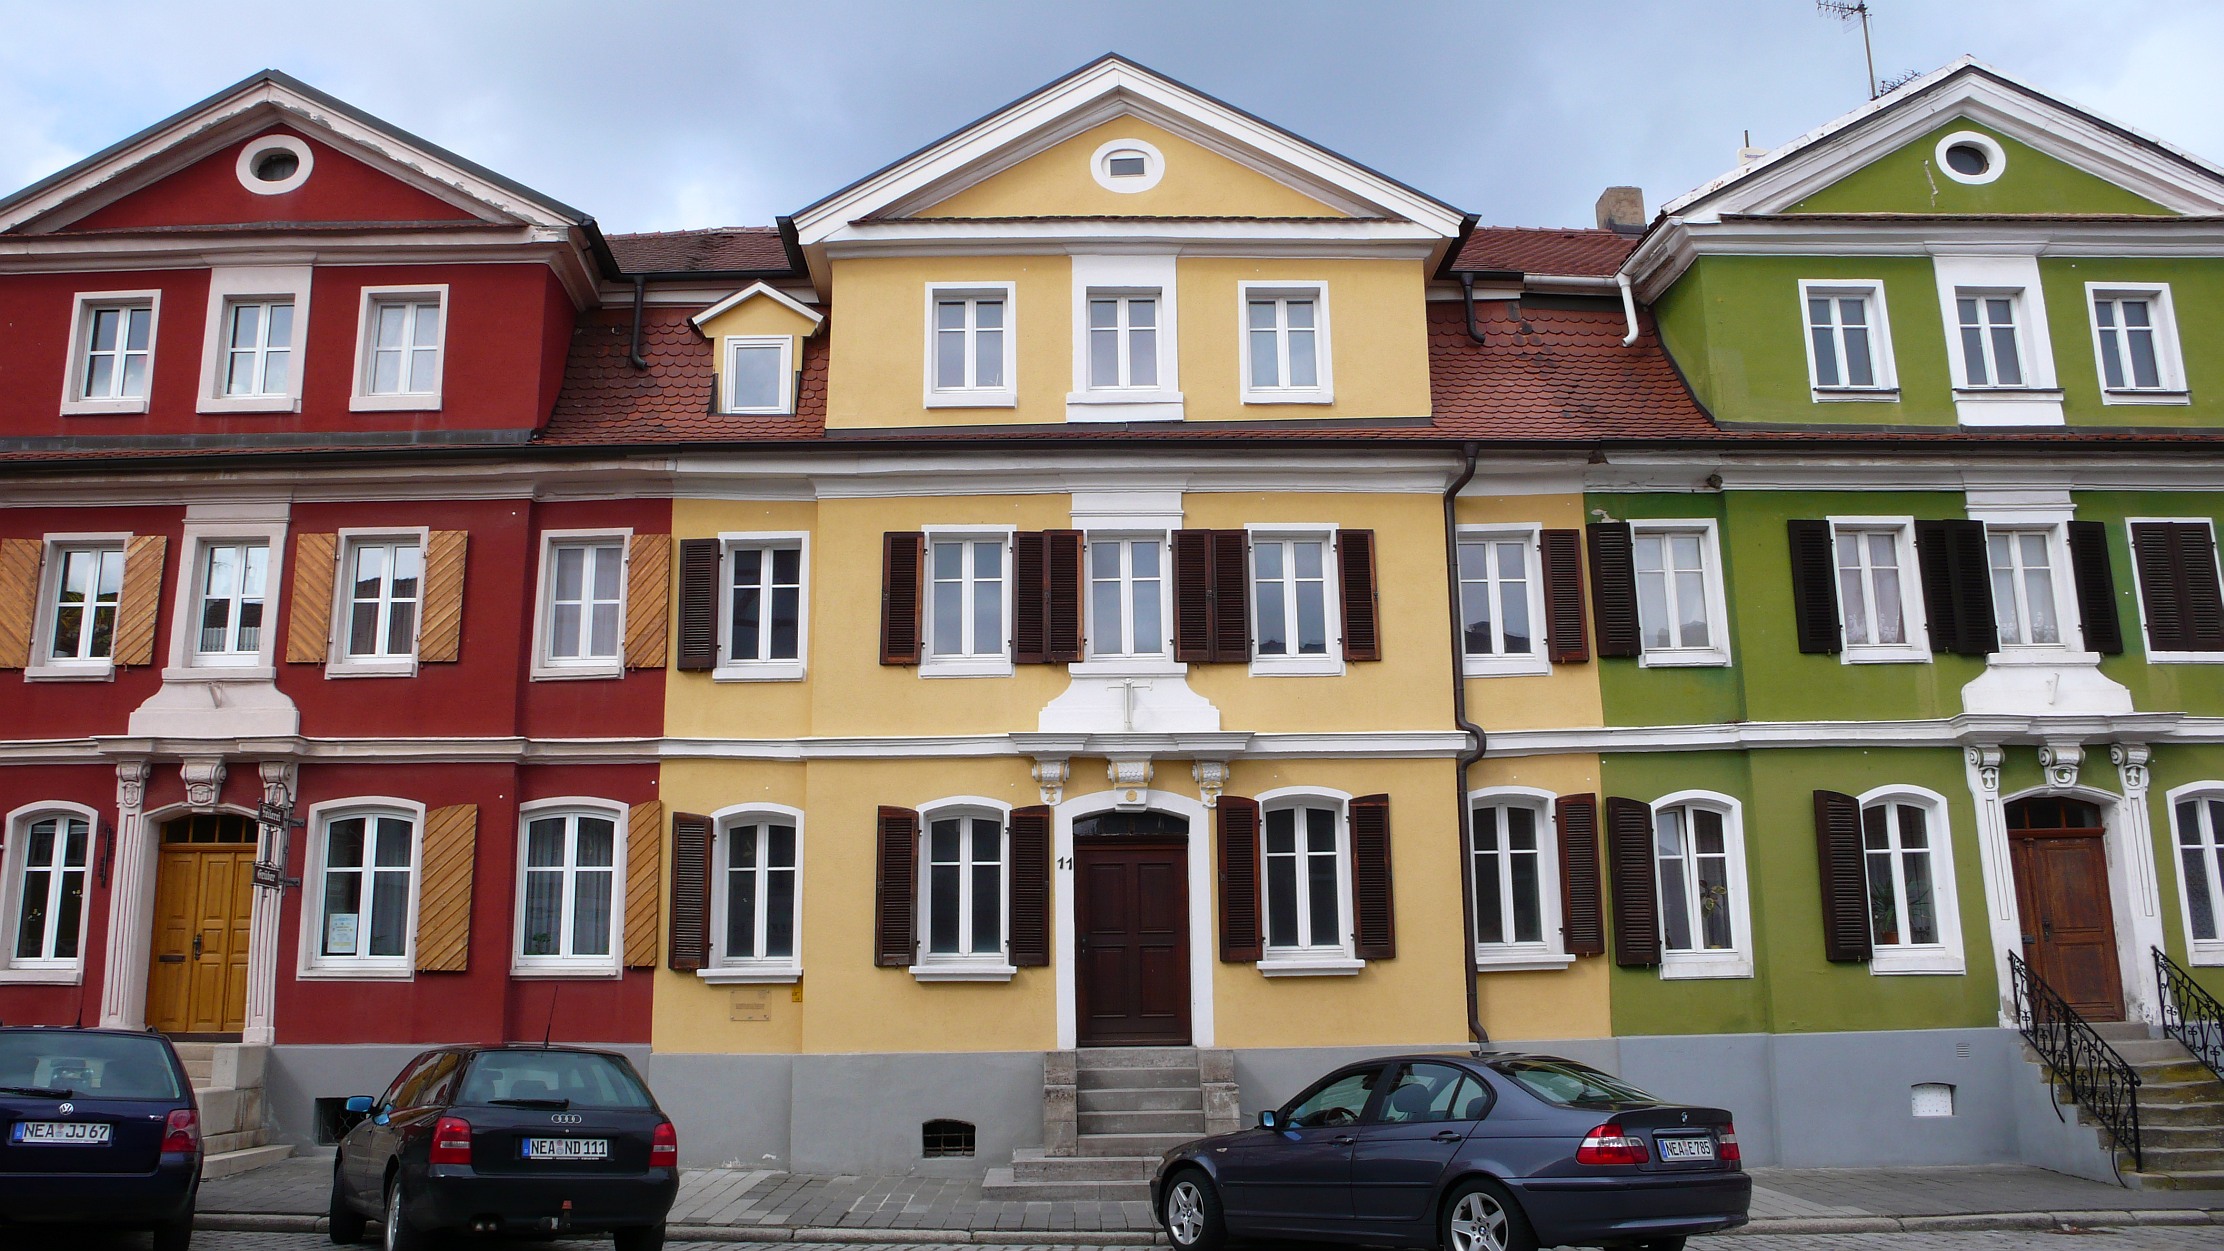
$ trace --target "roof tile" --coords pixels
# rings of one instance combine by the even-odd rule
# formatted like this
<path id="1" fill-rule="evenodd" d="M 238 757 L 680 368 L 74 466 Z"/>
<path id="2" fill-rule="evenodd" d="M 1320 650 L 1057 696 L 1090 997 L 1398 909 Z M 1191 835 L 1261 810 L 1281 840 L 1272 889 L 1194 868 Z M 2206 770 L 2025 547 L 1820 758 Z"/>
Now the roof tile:
<path id="1" fill-rule="evenodd" d="M 1509 227 L 1479 227 L 1471 232 L 1454 266 L 1454 270 L 1483 271 L 1487 270 L 1610 278 L 1636 245 L 1639 236 L 1598 229 Z"/>
<path id="2" fill-rule="evenodd" d="M 621 270 L 627 273 L 665 273 L 719 271 L 790 271 L 790 264 L 785 245 L 776 227 L 753 226 L 709 229 L 606 235 L 606 241 Z"/>

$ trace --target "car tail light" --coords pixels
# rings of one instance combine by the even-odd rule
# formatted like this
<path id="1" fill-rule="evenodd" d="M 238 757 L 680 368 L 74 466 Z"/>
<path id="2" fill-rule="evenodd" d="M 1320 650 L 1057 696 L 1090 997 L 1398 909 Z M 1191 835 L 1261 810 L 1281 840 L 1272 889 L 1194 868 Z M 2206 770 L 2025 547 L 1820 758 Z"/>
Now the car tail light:
<path id="1" fill-rule="evenodd" d="M 1575 1159 L 1578 1164 L 1603 1166 L 1644 1164 L 1650 1161 L 1650 1153 L 1641 1139 L 1628 1133 L 1618 1124 L 1609 1122 L 1593 1128 L 1585 1137 L 1575 1153 Z"/>
<path id="2" fill-rule="evenodd" d="M 666 1121 L 659 1124 L 653 1132 L 649 1161 L 651 1167 L 677 1167 L 677 1141 L 676 1130 L 672 1123 Z"/>
<path id="3" fill-rule="evenodd" d="M 1725 1123 L 1717 1135 L 1717 1158 L 1720 1163 L 1741 1163 L 1741 1152 L 1733 1123 Z"/>
<path id="4" fill-rule="evenodd" d="M 163 1154 L 191 1154 L 199 1151 L 201 1143 L 197 1112 L 190 1108 L 179 1108 L 168 1113 L 160 1149 Z"/>
<path id="5" fill-rule="evenodd" d="M 456 1164 L 469 1165 L 472 1161 L 472 1128 L 464 1119 L 452 1116 L 443 1116 L 437 1121 L 433 1133 L 428 1159 L 430 1164 Z"/>

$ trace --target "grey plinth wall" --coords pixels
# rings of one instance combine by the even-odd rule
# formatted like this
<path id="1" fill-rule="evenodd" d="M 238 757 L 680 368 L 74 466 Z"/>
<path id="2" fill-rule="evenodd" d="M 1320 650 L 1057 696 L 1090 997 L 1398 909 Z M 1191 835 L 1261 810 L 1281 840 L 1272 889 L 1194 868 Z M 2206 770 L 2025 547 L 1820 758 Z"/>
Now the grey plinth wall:
<path id="1" fill-rule="evenodd" d="M 1074 1157 L 1078 1150 L 1077 1054 L 1069 1050 L 1044 1053 L 1043 1062 L 1042 1147 L 1049 1156 Z"/>

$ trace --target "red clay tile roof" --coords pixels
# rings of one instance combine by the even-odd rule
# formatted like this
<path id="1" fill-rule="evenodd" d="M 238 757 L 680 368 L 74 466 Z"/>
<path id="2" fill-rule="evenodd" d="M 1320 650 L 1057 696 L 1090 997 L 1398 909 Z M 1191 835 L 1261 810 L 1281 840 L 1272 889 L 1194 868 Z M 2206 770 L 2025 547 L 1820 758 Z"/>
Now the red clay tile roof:
<path id="1" fill-rule="evenodd" d="M 732 227 L 712 229 L 606 235 L 606 242 L 624 273 L 641 273 L 721 271 L 789 271 L 789 259 L 776 227 Z"/>
<path id="2" fill-rule="evenodd" d="M 1611 277 L 1636 244 L 1638 236 L 1596 229 L 1507 227 L 1479 227 L 1471 233 L 1454 266 L 1455 270 L 1493 270 L 1540 274 Z"/>
<path id="3" fill-rule="evenodd" d="M 1439 301 L 1429 304 L 1429 341 L 1436 434 L 1487 439 L 1622 440 L 1717 437 L 1721 432 L 1696 403 L 1656 339 L 1649 314 L 1640 314 L 1640 338 L 1629 348 L 1620 343 L 1627 326 L 1619 307 L 1579 310 L 1522 306 L 1520 322 L 1509 316 L 1514 306 L 1502 300 L 1478 304 L 1478 324 L 1486 343 L 1477 346 L 1467 336 L 1460 304 Z"/>
<path id="4" fill-rule="evenodd" d="M 539 442 L 570 445 L 821 438 L 824 434 L 827 335 L 823 331 L 805 342 L 796 416 L 727 415 L 713 412 L 713 374 L 710 344 L 690 323 L 686 309 L 651 307 L 645 310 L 642 352 L 650 367 L 638 371 L 631 363 L 631 309 L 604 310 L 584 316 L 575 331 L 562 388 L 551 419 Z"/>

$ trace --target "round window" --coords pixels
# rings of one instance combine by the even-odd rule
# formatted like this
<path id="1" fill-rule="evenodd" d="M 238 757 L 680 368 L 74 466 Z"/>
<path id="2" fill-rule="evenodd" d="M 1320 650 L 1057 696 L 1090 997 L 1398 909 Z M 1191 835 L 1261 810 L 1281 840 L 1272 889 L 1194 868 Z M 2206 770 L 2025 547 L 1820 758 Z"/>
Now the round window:
<path id="1" fill-rule="evenodd" d="M 1934 154 L 1936 167 L 1954 181 L 1971 185 L 1989 184 L 2001 176 L 2005 165 L 2005 153 L 1997 141 L 1984 134 L 1972 131 L 1962 131 L 1947 135 L 1938 142 Z"/>
<path id="2" fill-rule="evenodd" d="M 299 157 L 287 150 L 274 150 L 261 154 L 256 160 L 253 167 L 253 176 L 261 181 L 275 183 L 291 178 L 300 168 Z"/>
<path id="3" fill-rule="evenodd" d="M 1947 166 L 1955 172 L 1967 176 L 1978 176 L 1987 172 L 1991 164 L 1989 156 L 1974 144 L 1960 143 L 1949 147 L 1946 152 Z"/>
<path id="4" fill-rule="evenodd" d="M 1158 185 L 1165 172 L 1164 157 L 1154 145 L 1141 139 L 1114 139 L 1102 145 L 1092 154 L 1091 173 L 1097 183 L 1108 190 L 1124 194 L 1146 191 Z"/>
<path id="5" fill-rule="evenodd" d="M 300 188 L 312 171 L 314 159 L 312 151 L 303 140 L 288 134 L 268 134 L 250 141 L 240 149 L 235 172 L 242 186 L 257 195 L 280 195 Z"/>
<path id="6" fill-rule="evenodd" d="M 1148 158 L 1140 151 L 1126 149 L 1115 151 L 1106 158 L 1107 173 L 1114 178 L 1141 177 L 1147 174 Z"/>

